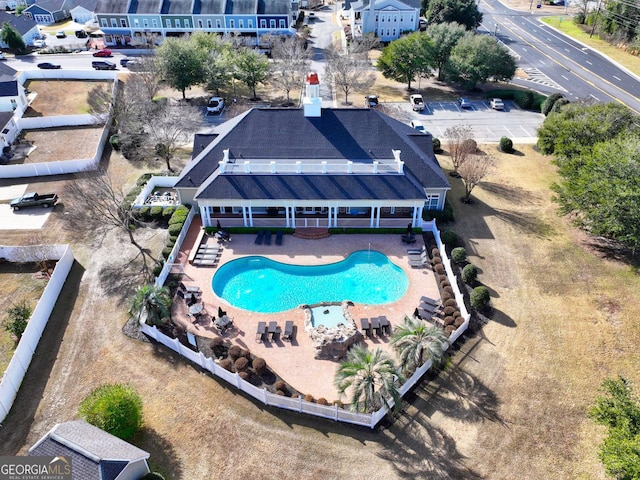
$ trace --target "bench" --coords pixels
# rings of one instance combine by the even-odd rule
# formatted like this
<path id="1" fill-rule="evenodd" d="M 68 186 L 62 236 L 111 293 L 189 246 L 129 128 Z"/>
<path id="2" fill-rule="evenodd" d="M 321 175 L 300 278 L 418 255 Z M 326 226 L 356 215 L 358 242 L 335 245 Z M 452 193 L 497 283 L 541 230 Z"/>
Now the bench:
<path id="1" fill-rule="evenodd" d="M 193 263 L 195 258 L 203 239 L 206 234 L 206 232 L 204 228 L 202 228 L 199 233 L 190 252 L 188 259 L 188 261 L 191 265 Z"/>

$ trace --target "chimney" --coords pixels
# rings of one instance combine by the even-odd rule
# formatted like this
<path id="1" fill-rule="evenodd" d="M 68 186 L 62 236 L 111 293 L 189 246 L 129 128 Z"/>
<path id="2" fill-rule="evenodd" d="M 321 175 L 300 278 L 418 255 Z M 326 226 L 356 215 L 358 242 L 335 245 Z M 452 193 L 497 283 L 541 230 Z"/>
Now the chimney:
<path id="1" fill-rule="evenodd" d="M 272 173 L 276 173 L 276 162 L 274 161 L 270 161 L 271 174 Z"/>
<path id="2" fill-rule="evenodd" d="M 245 169 L 245 173 L 251 173 L 250 166 L 250 161 L 245 161 L 244 164 Z"/>
<path id="3" fill-rule="evenodd" d="M 397 164 L 398 172 L 399 174 L 403 173 L 403 169 L 404 163 L 400 158 L 401 150 L 393 150 L 392 148 L 392 152 L 394 156 L 394 158 Z"/>
<path id="4" fill-rule="evenodd" d="M 322 164 L 322 173 L 325 174 L 327 173 L 327 161 L 323 161 L 321 162 Z"/>
<path id="5" fill-rule="evenodd" d="M 301 164 L 303 163 L 300 161 L 296 161 L 296 173 L 300 174 L 302 171 Z"/>
<path id="6" fill-rule="evenodd" d="M 314 72 L 311 72 L 307 75 L 306 80 L 305 95 L 303 99 L 304 117 L 321 117 L 321 111 L 322 99 L 320 98 L 318 73 Z"/>
<path id="7" fill-rule="evenodd" d="M 378 167 L 379 163 L 378 161 L 374 161 L 373 164 L 373 173 L 377 174 L 378 172 Z"/>
<path id="8" fill-rule="evenodd" d="M 353 173 L 353 161 L 348 161 L 347 163 L 348 169 L 348 173 L 351 174 Z"/>
<path id="9" fill-rule="evenodd" d="M 226 164 L 228 164 L 224 161 L 219 161 L 218 164 L 219 162 L 220 173 L 224 174 L 225 172 Z"/>

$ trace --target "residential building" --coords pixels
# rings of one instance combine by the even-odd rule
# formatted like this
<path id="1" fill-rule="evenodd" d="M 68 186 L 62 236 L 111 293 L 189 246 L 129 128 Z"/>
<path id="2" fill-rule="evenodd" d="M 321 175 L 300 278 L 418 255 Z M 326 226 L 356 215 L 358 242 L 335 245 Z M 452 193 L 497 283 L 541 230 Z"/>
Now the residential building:
<path id="1" fill-rule="evenodd" d="M 25 45 L 32 45 L 34 40 L 39 37 L 39 31 L 36 22 L 28 16 L 22 15 L 16 16 L 5 11 L 0 11 L 0 25 L 4 25 L 4 23 L 8 23 L 14 27 L 19 32 L 23 39 Z M 0 48 L 8 48 L 8 46 L 0 37 Z"/>
<path id="2" fill-rule="evenodd" d="M 295 33 L 293 25 L 297 16 L 297 4 L 289 0 L 271 0 L 267 2 L 251 0 L 98 0 L 95 11 L 95 17 L 102 32 L 105 32 L 105 45 L 136 44 L 148 42 L 158 43 L 163 38 L 183 35 L 195 31 L 202 31 L 220 34 L 231 34 L 242 37 L 247 45 L 258 45 L 260 36 L 267 33 L 278 35 L 291 35 Z"/>
<path id="3" fill-rule="evenodd" d="M 203 225 L 213 227 L 218 219 L 224 226 L 273 227 L 369 228 L 419 226 L 425 209 L 442 210 L 450 186 L 433 152 L 432 135 L 418 131 L 374 109 L 345 109 L 321 108 L 318 76 L 314 73 L 308 75 L 303 109 L 252 109 L 220 125 L 215 133 L 196 137 L 191 161 L 183 170 L 175 186 L 182 202 L 196 205 L 200 209 Z"/>
<path id="4" fill-rule="evenodd" d="M 34 20 L 37 24 L 44 25 L 51 24 L 70 18 L 69 0 L 38 0 L 37 3 L 32 3 L 21 13 L 24 15 Z"/>
<path id="5" fill-rule="evenodd" d="M 65 457 L 71 459 L 71 470 L 73 480 L 86 480 L 90 479 L 111 480 L 137 480 L 150 472 L 147 462 L 150 454 L 82 420 L 77 420 L 58 424 L 29 449 L 29 456 L 46 456 Z"/>
<path id="6" fill-rule="evenodd" d="M 419 27 L 420 0 L 359 0 L 357 1 L 347 1 L 342 7 L 341 17 L 347 19 L 354 36 L 362 36 L 372 32 L 383 42 L 388 42 L 399 38 L 403 33 L 417 31 Z"/>

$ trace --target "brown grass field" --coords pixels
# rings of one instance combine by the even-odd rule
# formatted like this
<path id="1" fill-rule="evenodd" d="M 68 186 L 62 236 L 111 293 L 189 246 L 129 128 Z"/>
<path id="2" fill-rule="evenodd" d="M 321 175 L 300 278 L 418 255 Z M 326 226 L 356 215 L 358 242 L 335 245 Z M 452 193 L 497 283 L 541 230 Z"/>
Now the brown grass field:
<path id="1" fill-rule="evenodd" d="M 98 85 L 102 85 L 108 88 L 109 82 L 98 80 L 94 81 L 90 80 L 31 80 L 25 83 L 25 88 L 38 94 L 30 107 L 25 113 L 24 117 L 43 116 L 84 114 L 89 113 L 88 95 L 90 91 Z"/>

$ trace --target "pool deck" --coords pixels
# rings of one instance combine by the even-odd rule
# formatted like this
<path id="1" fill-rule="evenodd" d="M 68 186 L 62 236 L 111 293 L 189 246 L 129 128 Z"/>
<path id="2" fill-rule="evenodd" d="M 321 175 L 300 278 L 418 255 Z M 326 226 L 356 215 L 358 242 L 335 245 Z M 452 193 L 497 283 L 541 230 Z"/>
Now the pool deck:
<path id="1" fill-rule="evenodd" d="M 429 268 L 411 268 L 407 259 L 407 246 L 401 242 L 400 235 L 351 234 L 335 235 L 322 239 L 310 240 L 284 235 L 282 245 L 261 245 L 254 244 L 256 235 L 233 235 L 231 241 L 225 244 L 217 267 L 191 265 L 186 261 L 202 226 L 196 216 L 186 237 L 178 259 L 184 266 L 184 274 L 182 280 L 185 285 L 198 285 L 203 291 L 202 300 L 208 313 L 195 324 L 188 315 L 186 303 L 176 296 L 173 303 L 172 320 L 196 335 L 213 338 L 220 335 L 212 323 L 220 306 L 232 318 L 235 328 L 228 330 L 223 338 L 265 359 L 269 367 L 298 391 L 331 401 L 339 399 L 333 381 L 339 361 L 314 359 L 311 342 L 304 329 L 304 317 L 302 309 L 298 308 L 274 314 L 263 314 L 235 308 L 214 294 L 211 285 L 213 276 L 220 265 L 243 256 L 262 255 L 280 262 L 302 265 L 317 265 L 341 261 L 354 251 L 371 248 L 388 256 L 391 261 L 403 269 L 409 279 L 409 286 L 405 295 L 396 302 L 382 305 L 356 304 L 349 309 L 359 328 L 361 318 L 386 316 L 393 328 L 402 322 L 405 315 L 411 315 L 423 296 L 438 298 L 438 289 L 433 271 Z M 282 334 L 286 320 L 294 321 L 294 335 L 291 342 L 284 341 L 278 336 L 275 341 L 256 342 L 256 329 L 259 321 L 276 321 Z M 393 355 L 388 336 L 364 338 L 368 348 L 383 348 Z M 411 248 L 422 247 L 421 239 L 418 235 L 418 243 Z M 215 238 L 207 237 L 206 243 L 216 243 Z"/>

